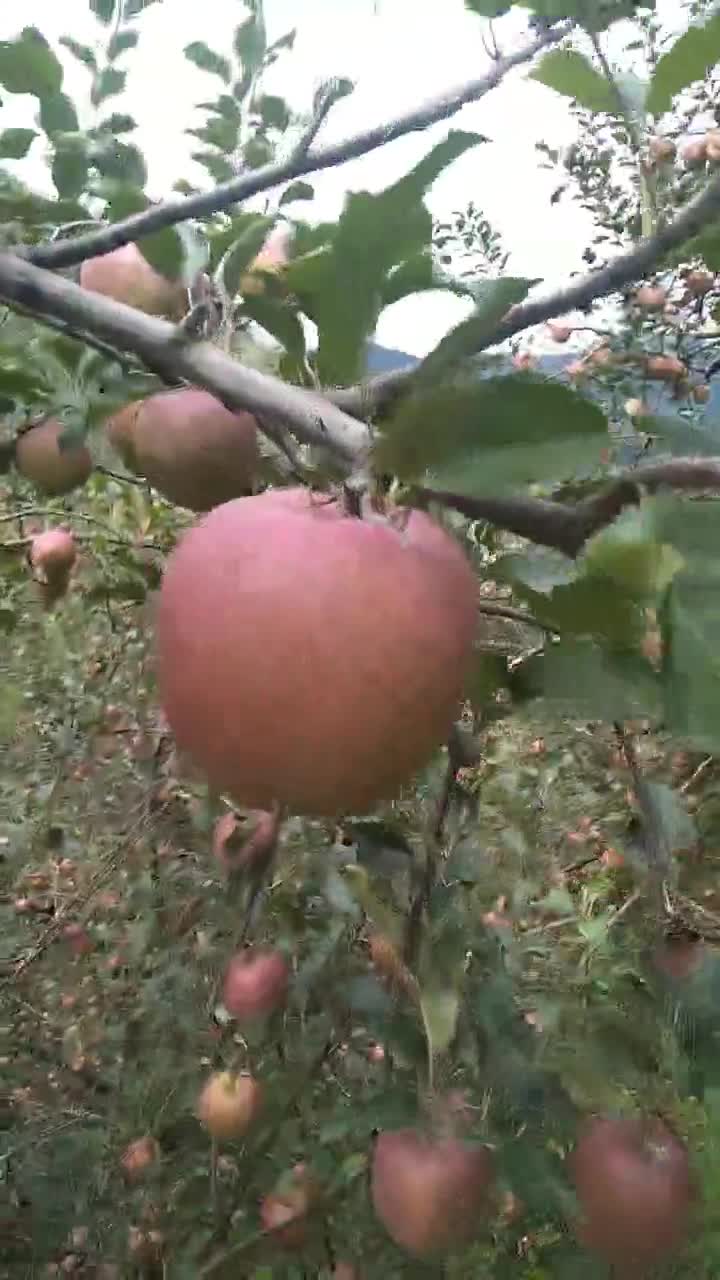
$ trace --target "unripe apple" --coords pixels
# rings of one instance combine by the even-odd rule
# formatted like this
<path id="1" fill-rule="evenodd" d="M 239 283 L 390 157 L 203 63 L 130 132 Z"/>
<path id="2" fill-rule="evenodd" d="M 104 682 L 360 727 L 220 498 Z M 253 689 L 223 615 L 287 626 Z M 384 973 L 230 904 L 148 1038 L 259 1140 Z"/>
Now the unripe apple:
<path id="1" fill-rule="evenodd" d="M 151 1167 L 159 1161 L 161 1152 L 158 1142 L 150 1135 L 146 1135 L 129 1143 L 124 1152 L 120 1161 L 123 1172 L 128 1180 L 132 1182 L 139 1180 Z"/>
<path id="2" fill-rule="evenodd" d="M 664 1260 L 682 1246 L 688 1234 L 695 1193 L 687 1150 L 681 1139 L 658 1117 L 597 1117 L 585 1122 L 569 1162 L 580 1210 L 580 1219 L 575 1229 L 582 1243 L 616 1267 L 643 1270 Z"/>
<path id="3" fill-rule="evenodd" d="M 238 1074 L 228 1071 L 221 1071 L 213 1074 L 205 1084 L 198 1098 L 197 1114 L 200 1121 L 214 1139 L 230 1139 L 242 1137 L 256 1118 L 262 1105 L 262 1088 L 254 1078 L 247 1074 Z"/>
<path id="4" fill-rule="evenodd" d="M 667 298 L 667 292 L 662 286 L 646 284 L 640 287 L 636 292 L 633 300 L 636 305 L 644 310 L 651 311 L 661 311 L 665 305 Z"/>
<path id="5" fill-rule="evenodd" d="M 228 1012 L 240 1023 L 250 1022 L 267 1016 L 283 1005 L 286 999 L 290 974 L 290 968 L 284 955 L 279 951 L 259 948 L 243 951 L 232 957 L 226 969 L 223 986 L 223 1003 Z"/>
<path id="6" fill-rule="evenodd" d="M 686 168 L 691 169 L 697 169 L 705 166 L 707 158 L 707 149 L 705 137 L 701 138 L 693 139 L 684 145 L 681 152 L 681 158 Z"/>
<path id="7" fill-rule="evenodd" d="M 492 1158 L 486 1148 L 469 1146 L 454 1138 L 433 1140 L 412 1129 L 380 1133 L 374 1148 L 371 1173 L 371 1195 L 375 1212 L 393 1240 L 410 1255 L 419 1258 L 455 1250 L 477 1236 L 483 1218 L 490 1212 L 494 1177 Z"/>

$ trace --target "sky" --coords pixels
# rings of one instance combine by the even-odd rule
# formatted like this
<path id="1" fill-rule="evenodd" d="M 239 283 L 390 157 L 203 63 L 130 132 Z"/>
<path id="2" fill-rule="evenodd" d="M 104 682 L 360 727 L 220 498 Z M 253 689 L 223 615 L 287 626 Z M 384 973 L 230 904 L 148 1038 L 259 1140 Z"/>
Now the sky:
<path id="1" fill-rule="evenodd" d="M 479 102 L 429 130 L 411 135 L 337 169 L 311 177 L 317 196 L 312 205 L 302 205 L 303 216 L 322 219 L 338 217 L 347 190 L 379 190 L 396 180 L 453 127 L 484 133 L 492 141 L 470 150 L 437 180 L 428 202 L 435 216 L 448 214 L 473 200 L 502 234 L 511 255 L 510 273 L 543 278 L 544 288 L 554 289 L 582 266 L 580 254 L 590 238 L 588 215 L 568 201 L 549 207 L 556 176 L 539 168 L 536 142 L 542 140 L 554 147 L 566 146 L 576 135 L 566 99 L 528 79 L 523 67 Z M 463 0 L 265 0 L 270 40 L 296 25 L 298 33 L 293 52 L 283 56 L 266 88 L 281 92 L 295 108 L 308 110 L 316 84 L 331 75 L 347 76 L 357 84 L 353 94 L 335 106 L 320 135 L 320 142 L 335 141 L 387 119 L 486 71 L 491 64 L 481 38 L 486 25 L 466 9 Z M 149 173 L 148 192 L 157 199 L 169 194 L 177 178 L 207 180 L 189 158 L 195 142 L 182 131 L 199 122 L 194 106 L 220 84 L 185 60 L 182 48 L 192 40 L 202 40 L 221 53 L 230 52 L 233 29 L 246 13 L 241 0 L 161 0 L 142 14 L 139 47 L 124 60 L 130 74 L 123 99 L 114 99 L 112 109 L 128 110 L 138 121 L 137 141 L 145 152 Z M 433 292 L 404 300 L 384 312 L 376 335 L 379 342 L 421 355 L 433 347 L 448 328 L 462 318 L 467 305 L 456 298 Z M 0 6 L 0 39 L 12 38 L 23 25 L 37 25 L 52 42 L 63 33 L 87 44 L 101 43 L 105 33 L 83 0 L 23 0 L 22 5 Z M 31 97 L 6 95 L 0 110 L 0 128 L 32 123 L 36 105 Z M 87 99 L 88 74 L 81 65 L 58 49 L 66 69 L 65 87 L 77 103 Z M 36 139 L 29 157 L 15 168 L 29 182 L 46 187 L 42 139 Z M 522 10 L 495 24 L 505 51 L 525 42 Z"/>

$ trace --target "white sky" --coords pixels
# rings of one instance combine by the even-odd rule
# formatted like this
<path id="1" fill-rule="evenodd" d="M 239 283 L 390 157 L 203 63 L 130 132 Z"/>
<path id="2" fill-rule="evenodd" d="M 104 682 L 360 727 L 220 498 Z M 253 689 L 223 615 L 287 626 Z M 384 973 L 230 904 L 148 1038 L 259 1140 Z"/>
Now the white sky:
<path id="1" fill-rule="evenodd" d="M 335 107 L 321 134 L 322 142 L 338 139 L 389 118 L 454 85 L 482 74 L 490 63 L 480 37 L 485 24 L 466 10 L 462 0 L 265 0 L 270 40 L 297 25 L 295 51 L 282 57 L 274 84 L 296 108 L 308 109 L 316 82 L 330 75 L 346 75 L 357 82 L 354 93 Z M 450 126 L 483 132 L 493 140 L 462 157 L 436 183 L 428 203 L 436 216 L 461 208 L 472 198 L 501 232 L 512 254 L 509 271 L 544 278 L 545 287 L 556 287 L 581 266 L 580 254 L 588 240 L 588 216 L 568 203 L 549 208 L 556 176 L 539 169 L 534 143 L 542 139 L 552 146 L 566 145 L 576 134 L 565 99 L 529 80 L 522 68 L 484 99 L 454 116 Z M 221 82 L 190 65 L 181 51 L 191 40 L 203 40 L 220 53 L 230 52 L 233 29 L 246 13 L 241 0 L 162 0 L 149 8 L 139 23 L 140 45 L 120 63 L 129 69 L 127 92 L 108 109 L 129 110 L 139 122 L 137 140 L 145 153 L 149 171 L 148 193 L 161 198 L 179 177 L 207 180 L 188 158 L 197 141 L 182 134 L 195 121 L 193 103 L 214 96 Z M 309 177 L 316 187 L 316 202 L 296 207 L 307 217 L 337 217 L 347 189 L 382 189 L 412 166 L 450 127 L 445 122 L 422 134 L 412 135 L 338 169 Z M 435 293 L 407 299 L 384 312 L 377 334 L 378 341 L 423 355 L 465 311 L 462 301 Z M 0 7 L 0 39 L 12 38 L 23 25 L 37 25 L 51 40 L 64 33 L 93 46 L 105 33 L 91 14 L 86 0 L 24 0 Z M 4 94 L 0 128 L 33 122 L 35 99 Z M 77 103 L 86 99 L 88 75 L 78 62 L 65 54 L 66 88 Z M 42 137 L 16 171 L 37 185 L 43 181 Z M 506 50 L 523 42 L 523 18 L 512 14 L 496 25 Z"/>

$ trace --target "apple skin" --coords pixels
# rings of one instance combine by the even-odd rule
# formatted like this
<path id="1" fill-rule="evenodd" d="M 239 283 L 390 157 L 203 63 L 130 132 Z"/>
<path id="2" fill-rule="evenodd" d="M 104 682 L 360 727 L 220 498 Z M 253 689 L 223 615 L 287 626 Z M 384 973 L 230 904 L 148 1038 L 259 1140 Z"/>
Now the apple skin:
<path id="1" fill-rule="evenodd" d="M 240 952 L 232 957 L 226 969 L 223 987 L 223 1002 L 226 1009 L 238 1022 L 245 1023 L 266 1017 L 282 1005 L 286 999 L 290 974 L 288 962 L 281 952 L 265 948 L 258 948 Z"/>
<path id="2" fill-rule="evenodd" d="M 197 1105 L 197 1114 L 200 1121 L 214 1139 L 231 1139 L 243 1136 L 255 1119 L 262 1105 L 262 1088 L 254 1078 L 245 1074 L 237 1075 L 227 1070 L 212 1074 L 200 1093 Z"/>
<path id="3" fill-rule="evenodd" d="M 474 1239 L 482 1218 L 491 1208 L 494 1173 L 491 1155 L 486 1148 L 469 1146 L 454 1138 L 432 1139 L 413 1129 L 380 1133 L 373 1153 L 371 1175 L 371 1195 L 375 1213 L 395 1243 L 412 1257 L 421 1258 L 452 1251 Z"/>
<path id="4" fill-rule="evenodd" d="M 624 1267 L 653 1265 L 681 1248 L 688 1234 L 695 1193 L 687 1150 L 683 1141 L 658 1117 L 606 1117 L 593 1117 L 583 1126 L 569 1164 L 581 1212 L 575 1231 L 581 1243 L 613 1264 Z"/>
<path id="5" fill-rule="evenodd" d="M 260 1218 L 264 1229 L 272 1234 L 274 1241 L 290 1252 L 302 1248 L 307 1238 L 307 1213 L 318 1203 L 321 1193 L 319 1184 L 305 1163 L 298 1163 L 282 1181 L 281 1185 L 262 1200 L 260 1207 Z"/>

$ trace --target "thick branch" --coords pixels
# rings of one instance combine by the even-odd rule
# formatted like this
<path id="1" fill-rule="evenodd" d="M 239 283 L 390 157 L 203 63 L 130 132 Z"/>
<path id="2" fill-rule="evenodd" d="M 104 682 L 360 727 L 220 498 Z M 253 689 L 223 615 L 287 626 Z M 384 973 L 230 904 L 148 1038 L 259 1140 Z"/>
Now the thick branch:
<path id="1" fill-rule="evenodd" d="M 12 307 L 16 306 L 50 324 L 59 320 L 77 330 L 86 331 L 114 348 L 134 353 L 147 367 L 165 379 L 183 379 L 211 392 L 231 409 L 246 409 L 286 426 L 301 442 L 327 447 L 350 464 L 360 458 L 369 445 L 368 428 L 316 394 L 239 364 L 208 343 L 188 340 L 176 326 L 86 290 L 60 276 L 29 263 L 15 254 L 0 254 L 0 299 Z"/>
<path id="2" fill-rule="evenodd" d="M 567 287 L 545 297 L 512 307 L 504 319 L 478 346 L 477 353 L 499 344 L 532 326 L 575 310 L 583 310 L 598 298 L 606 296 L 643 277 L 660 262 L 667 253 L 681 246 L 720 214 L 720 177 L 717 177 L 669 224 L 630 250 L 618 256 L 607 265 L 580 278 Z M 422 368 L 421 364 L 410 368 L 389 372 L 358 387 L 338 390 L 328 393 L 333 402 L 347 412 L 363 416 L 387 407 L 396 397 L 410 390 L 414 379 Z"/>
<path id="3" fill-rule="evenodd" d="M 284 161 L 264 166 L 196 196 L 169 200 L 98 231 L 73 239 L 26 248 L 23 255 L 36 265 L 56 269 L 71 266 L 167 227 L 195 218 L 206 217 L 297 177 L 337 166 L 374 150 L 413 131 L 421 130 L 453 115 L 468 103 L 478 100 L 495 87 L 510 70 L 530 60 L 545 47 L 560 42 L 572 28 L 572 23 L 562 23 L 538 36 L 516 52 L 498 60 L 486 75 L 436 98 L 386 124 L 381 125 L 339 143 L 325 146 L 303 154 L 297 151 Z"/>
<path id="4" fill-rule="evenodd" d="M 663 489 L 690 491 L 720 490 L 720 458 L 677 458 L 667 462 L 648 464 L 619 475 L 599 494 L 576 504 L 568 504 L 523 497 L 472 497 L 421 487 L 414 491 L 422 498 L 459 511 L 470 519 L 486 520 L 497 527 L 525 538 L 539 545 L 550 547 L 574 558 L 581 552 L 585 543 L 597 532 L 611 523 L 626 506 L 638 504 L 643 494 Z"/>

